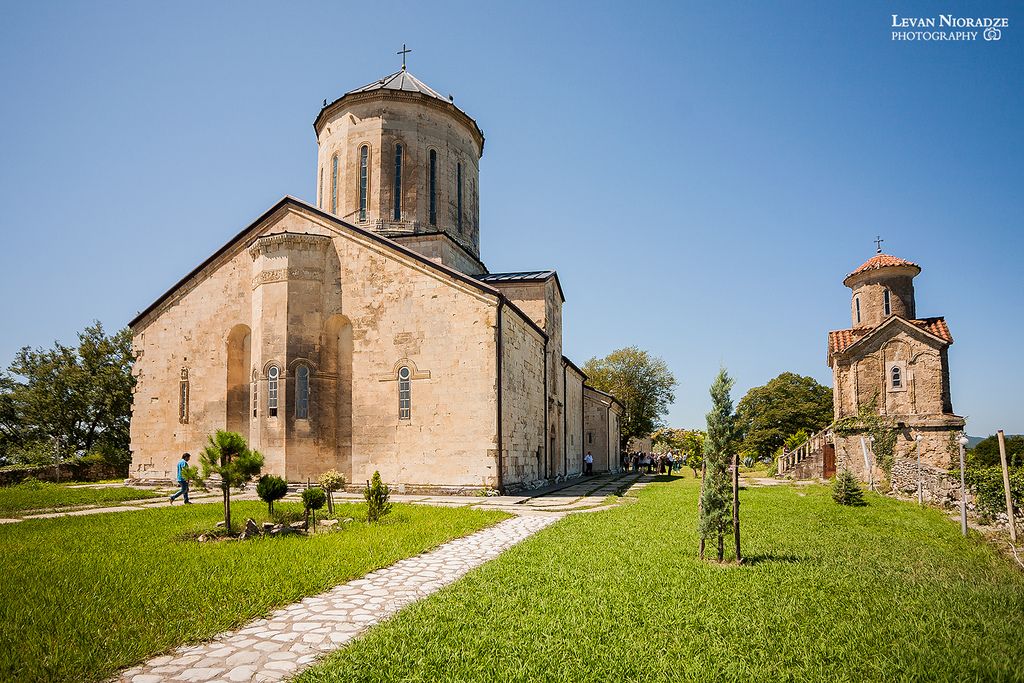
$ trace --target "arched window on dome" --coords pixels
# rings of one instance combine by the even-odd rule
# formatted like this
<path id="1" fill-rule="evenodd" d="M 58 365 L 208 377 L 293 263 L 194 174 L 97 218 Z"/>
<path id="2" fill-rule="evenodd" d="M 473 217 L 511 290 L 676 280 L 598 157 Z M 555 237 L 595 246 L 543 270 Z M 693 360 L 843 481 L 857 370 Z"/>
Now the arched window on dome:
<path id="1" fill-rule="evenodd" d="M 884 315 L 887 316 L 891 315 L 891 309 L 890 290 L 885 288 L 883 295 Z"/>
<path id="2" fill-rule="evenodd" d="M 318 202 L 317 206 L 321 209 L 323 208 L 323 169 L 322 165 L 319 171 L 318 194 Z"/>
<path id="3" fill-rule="evenodd" d="M 402 176 L 403 154 L 404 152 L 402 144 L 396 142 L 395 149 L 394 174 L 393 193 L 393 220 L 397 221 L 401 220 L 402 214 L 401 208 L 402 192 Z"/>
<path id="4" fill-rule="evenodd" d="M 901 389 L 903 386 L 902 370 L 900 366 L 894 365 L 890 370 L 891 389 Z"/>
<path id="5" fill-rule="evenodd" d="M 459 233 L 461 234 L 463 229 L 463 188 L 462 165 L 460 161 L 457 165 L 457 228 Z"/>
<path id="6" fill-rule="evenodd" d="M 331 192 L 331 207 L 330 209 L 332 214 L 337 214 L 338 204 L 338 156 L 334 155 L 332 158 L 332 174 L 331 181 L 332 185 Z"/>
<path id="7" fill-rule="evenodd" d="M 399 396 L 399 419 L 411 419 L 411 372 L 409 367 L 403 365 L 398 372 Z"/>
<path id="8" fill-rule="evenodd" d="M 859 297 L 855 297 L 855 312 L 856 322 L 859 323 L 861 322 L 861 310 Z"/>
<path id="9" fill-rule="evenodd" d="M 364 222 L 367 218 L 368 171 L 368 160 L 369 150 L 367 145 L 363 145 L 360 149 L 359 158 L 359 220 Z"/>
<path id="10" fill-rule="evenodd" d="M 309 367 L 305 365 L 300 365 L 296 368 L 295 379 L 295 394 L 296 398 L 295 409 L 295 417 L 298 419 L 307 419 L 309 414 L 310 384 L 309 380 L 310 374 Z"/>
<path id="11" fill-rule="evenodd" d="M 271 366 L 268 370 L 267 374 L 268 380 L 268 413 L 269 417 L 276 417 L 278 413 L 278 396 L 280 372 L 278 366 Z"/>
<path id="12" fill-rule="evenodd" d="M 428 185 L 429 207 L 429 222 L 432 226 L 437 224 L 436 197 L 436 181 L 437 159 L 436 151 L 432 149 L 429 152 Z"/>

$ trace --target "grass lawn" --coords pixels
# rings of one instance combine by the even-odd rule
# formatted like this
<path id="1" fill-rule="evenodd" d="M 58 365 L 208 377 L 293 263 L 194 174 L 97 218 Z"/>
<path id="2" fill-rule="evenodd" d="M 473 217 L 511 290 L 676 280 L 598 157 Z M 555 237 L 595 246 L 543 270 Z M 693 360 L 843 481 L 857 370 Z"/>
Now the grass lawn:
<path id="1" fill-rule="evenodd" d="M 220 502 L 49 520 L 29 520 L 0 527 L 0 681 L 101 681 L 126 667 L 182 643 L 203 639 L 243 624 L 276 608 L 507 518 L 504 512 L 400 505 L 378 525 L 365 524 L 365 504 L 336 504 L 336 517 L 357 519 L 343 530 L 319 534 L 311 538 L 293 536 L 241 542 L 200 543 L 181 539 L 184 535 L 211 528 L 223 517 Z M 233 504 L 233 520 L 265 519 L 266 505 L 256 502 L 238 502 Z M 302 509 L 298 503 L 277 503 L 280 511 Z"/>
<path id="2" fill-rule="evenodd" d="M 29 482 L 0 488 L 0 516 L 20 516 L 15 513 L 31 510 L 49 510 L 58 508 L 75 506 L 116 504 L 124 501 L 154 498 L 163 495 L 152 491 L 128 487 L 84 488 L 72 488 L 67 485 L 44 482 Z"/>
<path id="3" fill-rule="evenodd" d="M 748 565 L 722 567 L 696 559 L 697 483 L 690 477 L 641 489 L 637 501 L 605 512 L 573 515 L 515 547 L 457 583 L 406 610 L 300 676 L 301 683 L 336 681 L 730 681 L 818 681 L 1023 680 L 1024 574 L 976 538 L 963 539 L 956 524 L 939 512 L 870 494 L 867 508 L 845 508 L 834 504 L 824 486 L 755 488 L 741 492 L 744 546 Z"/>

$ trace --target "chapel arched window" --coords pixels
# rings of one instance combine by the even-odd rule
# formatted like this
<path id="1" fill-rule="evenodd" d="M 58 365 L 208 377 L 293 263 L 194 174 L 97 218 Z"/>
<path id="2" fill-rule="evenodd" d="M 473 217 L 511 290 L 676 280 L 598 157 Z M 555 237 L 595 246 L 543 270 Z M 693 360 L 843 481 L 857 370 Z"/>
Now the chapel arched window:
<path id="1" fill-rule="evenodd" d="M 367 218 L 368 188 L 368 161 L 369 149 L 367 145 L 364 145 L 360 148 L 359 157 L 359 220 L 364 222 Z"/>
<path id="2" fill-rule="evenodd" d="M 338 177 L 339 165 L 338 156 L 334 155 L 332 158 L 332 172 L 331 181 L 332 185 L 331 192 L 331 214 L 337 214 L 338 206 Z"/>
<path id="3" fill-rule="evenodd" d="M 429 210 L 429 222 L 432 226 L 437 224 L 436 180 L 437 162 L 436 150 L 430 150 L 429 155 L 428 182 Z"/>
<path id="4" fill-rule="evenodd" d="M 891 307 L 890 290 L 885 288 L 883 295 L 884 311 L 884 316 L 889 316 L 891 313 Z"/>
<path id="5" fill-rule="evenodd" d="M 296 370 L 295 381 L 296 402 L 295 415 L 296 419 L 307 419 L 309 412 L 310 386 L 309 379 L 310 372 L 308 366 L 303 365 L 299 365 Z"/>
<path id="6" fill-rule="evenodd" d="M 399 396 L 399 419 L 411 419 L 411 373 L 409 367 L 403 365 L 398 372 Z"/>
<path id="7" fill-rule="evenodd" d="M 394 175 L 393 192 L 393 220 L 397 221 L 401 220 L 402 176 L 403 154 L 404 152 L 403 147 L 400 143 L 395 145 Z"/>
<path id="8" fill-rule="evenodd" d="M 460 234 L 462 233 L 463 225 L 463 180 L 462 165 L 460 161 L 457 165 L 457 228 Z"/>
<path id="9" fill-rule="evenodd" d="M 189 420 L 189 372 L 187 368 L 182 368 L 180 372 L 179 389 L 179 423 L 186 424 Z"/>
<path id="10" fill-rule="evenodd" d="M 903 384 L 902 372 L 900 366 L 893 366 L 890 371 L 891 381 L 891 388 L 896 389 L 902 388 Z"/>
<path id="11" fill-rule="evenodd" d="M 268 383 L 267 397 L 268 399 L 268 415 L 271 417 L 276 417 L 278 413 L 278 399 L 280 371 L 277 366 L 271 366 L 267 371 Z"/>
<path id="12" fill-rule="evenodd" d="M 254 369 L 252 376 L 252 417 L 255 418 L 258 416 L 258 394 L 259 378 L 258 374 Z"/>
<path id="13" fill-rule="evenodd" d="M 861 322 L 861 310 L 859 296 L 855 300 L 855 306 L 856 322 L 859 323 Z"/>

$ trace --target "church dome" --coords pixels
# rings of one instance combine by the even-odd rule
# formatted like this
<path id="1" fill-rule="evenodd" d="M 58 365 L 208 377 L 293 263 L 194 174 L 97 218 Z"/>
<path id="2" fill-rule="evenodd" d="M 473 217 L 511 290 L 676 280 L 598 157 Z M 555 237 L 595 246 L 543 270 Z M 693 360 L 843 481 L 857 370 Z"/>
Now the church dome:
<path id="1" fill-rule="evenodd" d="M 843 284 L 852 290 L 851 309 L 851 319 L 854 328 L 875 327 L 893 315 L 908 319 L 915 319 L 916 307 L 913 280 L 922 270 L 915 262 L 879 252 L 845 277 Z"/>
<path id="2" fill-rule="evenodd" d="M 915 274 L 920 273 L 921 269 L 919 265 L 913 262 L 892 255 L 879 253 L 868 260 L 852 272 L 848 274 L 846 280 L 863 273 L 879 270 L 883 268 L 896 267 L 908 267 L 917 271 Z"/>

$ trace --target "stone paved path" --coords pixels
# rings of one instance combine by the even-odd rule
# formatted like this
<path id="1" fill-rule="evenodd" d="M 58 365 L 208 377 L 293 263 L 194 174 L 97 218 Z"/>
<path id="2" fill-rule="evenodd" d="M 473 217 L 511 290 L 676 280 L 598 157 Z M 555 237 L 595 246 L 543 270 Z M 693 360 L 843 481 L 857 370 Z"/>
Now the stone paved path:
<path id="1" fill-rule="evenodd" d="M 447 543 L 432 551 L 405 560 L 279 610 L 236 631 L 225 633 L 206 643 L 181 647 L 170 654 L 153 659 L 140 666 L 123 672 L 117 680 L 126 683 L 157 683 L 163 681 L 202 682 L 281 681 L 311 664 L 316 657 L 345 645 L 371 626 L 390 616 L 406 605 L 422 598 L 457 580 L 470 570 L 496 557 L 503 551 L 563 517 L 565 513 L 542 513 L 524 510 L 527 514 L 504 521 L 493 527 Z"/>

